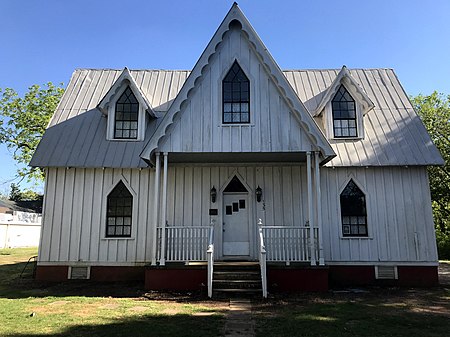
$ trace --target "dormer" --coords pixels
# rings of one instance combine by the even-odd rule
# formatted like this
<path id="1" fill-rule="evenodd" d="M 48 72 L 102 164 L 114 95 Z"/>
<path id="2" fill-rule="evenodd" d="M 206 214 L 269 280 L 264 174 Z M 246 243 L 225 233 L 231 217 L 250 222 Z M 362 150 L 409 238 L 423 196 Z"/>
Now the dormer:
<path id="1" fill-rule="evenodd" d="M 107 118 L 107 126 L 106 139 L 113 141 L 143 141 L 145 136 L 145 129 L 147 122 L 147 113 L 151 118 L 155 118 L 155 114 L 150 104 L 137 85 L 128 68 L 124 68 L 123 71 L 100 102 L 97 107 Z"/>
<path id="2" fill-rule="evenodd" d="M 353 140 L 364 139 L 364 115 L 374 108 L 374 104 L 351 75 L 347 68 L 343 66 L 333 83 L 326 89 L 318 106 L 314 113 L 314 117 L 322 117 L 325 133 L 328 139 L 345 140 Z"/>

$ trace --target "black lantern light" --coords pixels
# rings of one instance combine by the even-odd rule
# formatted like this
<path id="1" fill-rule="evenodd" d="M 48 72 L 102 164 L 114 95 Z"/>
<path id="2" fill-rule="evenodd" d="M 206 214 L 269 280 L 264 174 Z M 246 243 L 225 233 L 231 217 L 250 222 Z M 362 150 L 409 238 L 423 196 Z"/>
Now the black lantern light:
<path id="1" fill-rule="evenodd" d="M 258 188 L 257 186 L 255 193 L 256 192 L 257 203 L 258 202 L 260 202 L 262 197 L 262 190 L 260 186 L 258 184 Z"/>
<path id="2" fill-rule="evenodd" d="M 217 192 L 215 187 L 213 186 L 210 191 L 211 201 L 213 203 L 215 203 L 216 202 Z"/>

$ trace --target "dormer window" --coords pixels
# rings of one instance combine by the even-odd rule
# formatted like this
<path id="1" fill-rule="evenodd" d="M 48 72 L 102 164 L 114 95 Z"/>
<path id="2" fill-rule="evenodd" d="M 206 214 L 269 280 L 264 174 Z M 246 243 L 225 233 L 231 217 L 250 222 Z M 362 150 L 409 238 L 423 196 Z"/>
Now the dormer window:
<path id="1" fill-rule="evenodd" d="M 223 93 L 223 124 L 246 124 L 250 123 L 250 84 L 247 77 L 237 62 L 236 60 L 222 82 Z"/>
<path id="2" fill-rule="evenodd" d="M 357 125 L 357 121 L 356 106 L 355 101 L 347 90 L 342 84 L 340 86 L 332 101 L 333 130 L 335 138 L 349 138 L 358 136 Z"/>
<path id="3" fill-rule="evenodd" d="M 114 133 L 114 139 L 137 139 L 138 133 L 138 124 L 139 104 L 135 96 L 128 86 L 117 101 L 115 105 Z"/>

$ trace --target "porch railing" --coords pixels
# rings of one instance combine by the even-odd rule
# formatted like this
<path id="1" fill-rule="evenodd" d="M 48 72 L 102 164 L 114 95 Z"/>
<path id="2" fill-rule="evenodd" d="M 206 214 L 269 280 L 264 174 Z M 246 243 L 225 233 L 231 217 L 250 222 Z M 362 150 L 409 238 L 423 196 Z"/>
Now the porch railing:
<path id="1" fill-rule="evenodd" d="M 310 231 L 310 227 L 277 226 L 260 226 L 264 239 L 267 261 L 291 262 L 307 262 L 311 261 Z M 318 228 L 314 228 L 314 252 L 316 260 L 318 260 Z"/>
<path id="2" fill-rule="evenodd" d="M 210 226 L 168 226 L 164 228 L 158 227 L 157 230 L 158 245 L 157 254 L 157 260 L 161 260 L 161 254 L 165 254 L 165 261 L 172 262 L 207 261 L 207 251 L 210 234 Z M 165 239 L 165 245 L 162 244 L 163 236 Z M 165 236 L 161 235 L 163 230 L 165 230 Z M 161 252 L 161 247 L 164 247 L 164 253 Z"/>

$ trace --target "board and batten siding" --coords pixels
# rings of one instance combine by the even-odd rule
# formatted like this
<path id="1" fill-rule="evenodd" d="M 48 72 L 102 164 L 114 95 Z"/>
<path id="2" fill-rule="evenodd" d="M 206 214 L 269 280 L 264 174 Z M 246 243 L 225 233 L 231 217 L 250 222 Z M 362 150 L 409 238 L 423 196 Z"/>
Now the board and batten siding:
<path id="1" fill-rule="evenodd" d="M 204 70 L 201 80 L 196 85 L 194 92 L 182 107 L 181 111 L 176 115 L 165 136 L 158 147 L 160 152 L 274 152 L 307 151 L 311 150 L 311 142 L 306 132 L 302 127 L 292 112 L 253 50 L 243 32 L 239 30 L 229 30 L 208 65 Z M 250 81 L 250 123 L 237 125 L 229 124 L 222 124 L 222 80 L 227 74 L 236 59 Z"/>
<path id="2" fill-rule="evenodd" d="M 368 168 L 323 168 L 321 178 L 323 234 L 324 251 L 326 263 L 367 262 L 409 262 L 413 263 L 428 262 L 437 263 L 437 252 L 431 205 L 431 201 L 427 171 L 425 167 L 370 167 Z M 368 238 L 342 238 L 340 214 L 340 202 L 339 195 L 350 179 L 353 179 L 366 195 Z"/>
<path id="3" fill-rule="evenodd" d="M 40 264 L 134 265 L 146 264 L 151 261 L 153 225 L 154 169 L 109 169 L 49 168 L 47 172 L 46 192 L 39 260 Z M 322 209 L 324 254 L 326 263 L 393 263 L 436 262 L 437 256 L 427 173 L 424 167 L 386 167 L 382 168 L 321 168 Z M 256 257 L 257 239 L 256 223 L 260 217 L 265 225 L 304 226 L 307 222 L 307 199 L 306 166 L 277 164 L 236 166 L 217 166 L 172 164 L 168 162 L 167 215 L 168 226 L 208 226 L 210 222 L 209 208 L 217 208 L 220 216 L 216 217 L 216 254 L 221 251 L 221 225 L 222 199 L 220 193 L 233 176 L 237 175 L 249 189 L 249 197 L 252 255 Z M 132 239 L 105 238 L 106 196 L 120 179 L 124 179 L 135 195 L 133 201 L 134 205 Z M 341 231 L 339 195 L 349 180 L 353 179 L 366 194 L 369 238 L 343 238 Z M 263 200 L 257 204 L 253 191 L 258 185 L 263 189 Z M 210 199 L 210 190 L 213 185 L 218 190 L 218 200 L 213 204 Z"/>

